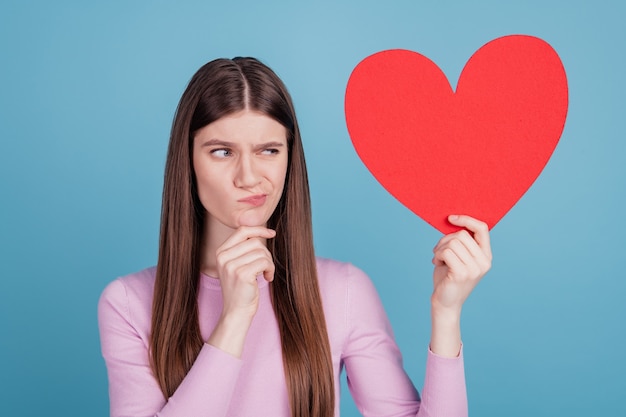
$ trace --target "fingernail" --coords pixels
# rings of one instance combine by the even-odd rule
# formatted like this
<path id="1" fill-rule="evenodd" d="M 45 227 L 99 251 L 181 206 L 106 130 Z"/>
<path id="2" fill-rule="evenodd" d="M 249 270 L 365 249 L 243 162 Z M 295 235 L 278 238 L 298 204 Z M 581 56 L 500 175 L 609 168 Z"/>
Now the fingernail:
<path id="1" fill-rule="evenodd" d="M 459 216 L 457 215 L 450 215 L 449 218 L 449 220 L 458 220 L 459 218 Z"/>

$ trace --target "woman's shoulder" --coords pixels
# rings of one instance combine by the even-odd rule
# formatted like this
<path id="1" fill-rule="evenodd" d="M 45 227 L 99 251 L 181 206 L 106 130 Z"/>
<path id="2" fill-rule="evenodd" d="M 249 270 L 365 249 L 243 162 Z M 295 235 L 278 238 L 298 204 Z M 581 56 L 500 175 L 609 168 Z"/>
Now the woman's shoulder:
<path id="1" fill-rule="evenodd" d="M 332 352 L 336 355 L 349 355 L 353 349 L 359 349 L 360 344 L 373 334 L 382 331 L 386 334 L 391 334 L 390 327 L 378 293 L 372 281 L 365 272 L 351 263 L 322 258 L 317 258 L 319 288 L 324 307 L 327 329 Z"/>
<path id="2" fill-rule="evenodd" d="M 120 277 L 109 283 L 104 289 L 101 294 L 98 305 L 98 314 L 101 321 L 108 318 L 121 317 L 139 327 L 144 327 L 145 324 L 150 322 L 150 315 L 151 311 L 156 269 L 154 266 L 140 271 Z"/>
<path id="3" fill-rule="evenodd" d="M 373 298 L 377 299 L 378 295 L 373 283 L 367 274 L 361 269 L 351 263 L 325 258 L 317 257 L 317 270 L 320 292 L 324 300 L 331 301 L 330 305 L 335 305 L 340 304 L 340 299 L 345 303 L 349 303 L 357 298 L 366 303 Z"/>
<path id="4" fill-rule="evenodd" d="M 322 257 L 316 257 L 317 272 L 320 285 L 340 285 L 357 284 L 364 282 L 370 282 L 370 280 L 366 273 L 358 267 L 351 263 Z"/>
<path id="5" fill-rule="evenodd" d="M 156 273 L 156 267 L 153 266 L 134 273 L 119 277 L 106 286 L 102 293 L 101 298 L 122 298 L 134 297 L 142 299 L 148 295 L 152 296 Z"/>

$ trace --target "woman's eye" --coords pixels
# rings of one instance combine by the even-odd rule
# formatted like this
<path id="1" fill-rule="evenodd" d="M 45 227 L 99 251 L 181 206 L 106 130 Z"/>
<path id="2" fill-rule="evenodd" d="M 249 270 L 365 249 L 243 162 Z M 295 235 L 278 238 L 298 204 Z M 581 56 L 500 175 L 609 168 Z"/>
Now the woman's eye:
<path id="1" fill-rule="evenodd" d="M 225 158 L 233 154 L 232 153 L 230 150 L 226 149 L 216 149 L 211 151 L 211 154 L 219 158 Z"/>
<path id="2" fill-rule="evenodd" d="M 262 152 L 262 154 L 267 155 L 274 155 L 279 153 L 279 150 L 275 148 L 267 148 L 269 149 L 264 149 Z"/>

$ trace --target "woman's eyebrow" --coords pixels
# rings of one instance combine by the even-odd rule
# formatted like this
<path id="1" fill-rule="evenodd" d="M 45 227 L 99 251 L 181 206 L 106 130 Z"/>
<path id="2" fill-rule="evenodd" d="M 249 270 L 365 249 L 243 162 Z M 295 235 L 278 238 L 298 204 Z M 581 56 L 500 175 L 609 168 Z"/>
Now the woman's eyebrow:
<path id="1" fill-rule="evenodd" d="M 214 146 L 233 147 L 235 146 L 235 143 L 221 140 L 219 139 L 210 139 L 202 143 L 201 147 L 210 146 Z"/>
<path id="2" fill-rule="evenodd" d="M 265 143 L 259 144 L 254 146 L 254 149 L 257 150 L 269 148 L 277 148 L 285 146 L 285 144 L 281 142 L 275 141 L 271 141 Z"/>
<path id="3" fill-rule="evenodd" d="M 238 146 L 238 144 L 234 142 L 231 142 L 213 138 L 206 141 L 202 143 L 201 147 L 207 147 L 216 146 L 228 148 L 234 148 Z M 284 142 L 274 141 L 270 141 L 259 144 L 253 146 L 253 150 L 257 150 L 269 148 L 276 148 L 285 146 Z"/>

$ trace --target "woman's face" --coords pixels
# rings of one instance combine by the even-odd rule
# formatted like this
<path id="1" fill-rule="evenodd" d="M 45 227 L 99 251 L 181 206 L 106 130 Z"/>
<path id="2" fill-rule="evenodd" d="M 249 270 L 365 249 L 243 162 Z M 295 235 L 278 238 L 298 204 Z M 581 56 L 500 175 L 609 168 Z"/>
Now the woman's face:
<path id="1" fill-rule="evenodd" d="M 264 114 L 248 110 L 244 110 L 221 118 L 197 131 L 194 137 L 193 148 L 193 163 L 199 198 L 208 215 L 209 226 L 220 224 L 234 230 L 241 226 L 265 226 L 277 206 L 283 191 L 288 162 L 287 132 L 284 126 Z"/>

